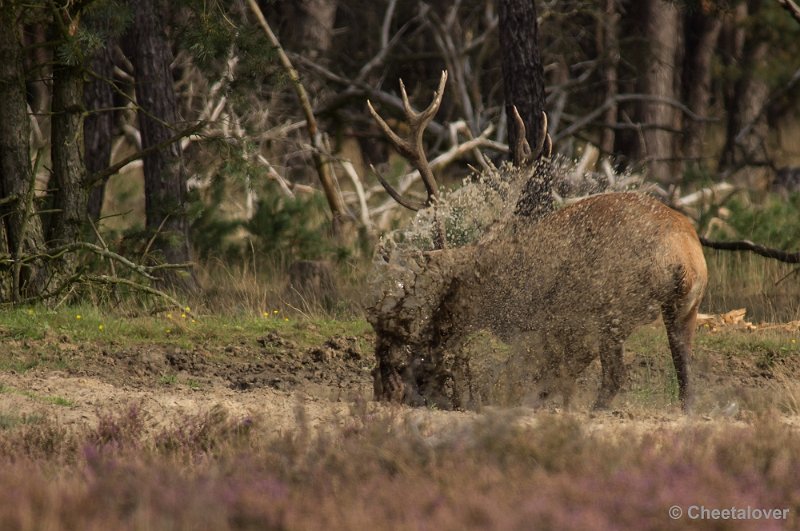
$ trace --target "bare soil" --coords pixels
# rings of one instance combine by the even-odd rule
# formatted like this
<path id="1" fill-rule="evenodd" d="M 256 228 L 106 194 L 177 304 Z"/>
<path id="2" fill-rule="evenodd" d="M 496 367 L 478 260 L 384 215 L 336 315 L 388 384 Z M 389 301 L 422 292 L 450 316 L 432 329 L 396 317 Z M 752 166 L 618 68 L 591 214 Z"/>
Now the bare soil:
<path id="1" fill-rule="evenodd" d="M 6 352 L 41 356 L 42 362 L 34 366 L 0 371 L 0 416 L 53 418 L 66 427 L 76 429 L 95 424 L 102 415 L 135 405 L 141 408 L 153 430 L 221 406 L 234 417 L 251 417 L 278 433 L 294 430 L 300 421 L 314 427 L 341 423 L 354 408 L 390 409 L 405 418 L 436 419 L 441 427 L 476 417 L 474 412 L 445 412 L 372 403 L 372 369 L 375 363 L 370 338 L 335 336 L 314 347 L 300 347 L 273 331 L 256 340 L 223 346 L 211 343 L 182 348 L 171 345 L 77 344 L 58 338 L 20 341 L 0 338 L 0 347 Z M 595 362 L 577 381 L 575 412 L 597 429 L 631 424 L 644 432 L 658 426 L 725 419 L 735 423 L 770 407 L 784 408 L 786 422 L 799 425 L 796 409 L 785 409 L 787 392 L 798 399 L 798 386 L 784 389 L 786 375 L 800 375 L 800 356 L 789 356 L 768 364 L 764 355 L 726 355 L 701 346 L 696 352 L 693 377 L 698 396 L 696 414 L 688 418 L 681 414 L 676 403 L 643 400 L 641 394 L 669 386 L 671 366 L 667 355 L 652 356 L 640 349 L 626 352 L 628 379 L 611 412 L 593 413 L 588 410 L 600 381 L 599 363 Z M 535 413 L 523 403 L 521 417 L 535 422 Z M 560 409 L 557 402 L 546 406 L 549 411 Z"/>
<path id="2" fill-rule="evenodd" d="M 4 341 L 0 344 L 6 352 L 40 353 L 45 362 L 25 370 L 0 371 L 0 413 L 21 416 L 46 416 L 59 419 L 66 427 L 77 427 L 96 422 L 100 415 L 135 405 L 140 406 L 154 427 L 177 421 L 183 417 L 204 413 L 219 405 L 236 417 L 257 417 L 279 431 L 295 426 L 299 407 L 303 410 L 304 420 L 313 425 L 331 420 L 346 413 L 352 403 L 371 399 L 372 352 L 362 352 L 356 337 L 333 336 L 317 347 L 302 349 L 273 331 L 253 342 L 225 346 L 199 344 L 191 348 L 154 344 L 128 346 L 121 344 L 75 344 L 63 339 L 49 340 Z"/>

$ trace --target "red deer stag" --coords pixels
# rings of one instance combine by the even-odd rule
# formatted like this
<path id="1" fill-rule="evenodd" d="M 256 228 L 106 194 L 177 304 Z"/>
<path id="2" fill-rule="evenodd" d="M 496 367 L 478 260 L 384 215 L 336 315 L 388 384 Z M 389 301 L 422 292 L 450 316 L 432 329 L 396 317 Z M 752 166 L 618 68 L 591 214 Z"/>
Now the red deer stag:
<path id="1" fill-rule="evenodd" d="M 698 237 L 689 219 L 642 193 L 606 193 L 588 197 L 562 208 L 523 216 L 527 186 L 522 183 L 514 210 L 473 245 L 447 249 L 443 231 L 438 230 L 437 250 L 378 256 L 375 275 L 383 279 L 367 314 L 377 333 L 376 354 L 378 364 L 374 372 L 376 398 L 415 404 L 434 404 L 440 407 L 461 407 L 474 400 L 468 367 L 459 354 L 467 340 L 483 329 L 505 342 L 531 342 L 547 358 L 540 381 L 558 385 L 567 402 L 572 381 L 599 354 L 602 370 L 602 383 L 594 407 L 607 408 L 624 380 L 623 343 L 635 328 L 663 316 L 679 386 L 679 399 L 686 410 L 691 399 L 689 369 L 697 310 L 706 287 L 707 269 Z M 423 150 L 422 134 L 440 105 L 446 77 L 444 73 L 431 105 L 421 113 L 414 112 L 401 83 L 401 93 L 412 140 L 400 139 L 370 105 L 369 110 L 389 140 L 418 168 L 428 193 L 428 204 L 436 210 L 438 189 Z M 544 146 L 532 152 L 527 143 L 513 148 L 515 161 L 534 161 Z M 415 209 L 423 206 L 410 203 L 382 180 L 387 191 L 402 204 Z M 529 180 L 542 170 L 542 164 L 529 165 Z M 544 148 L 549 152 L 549 140 L 545 133 Z"/>

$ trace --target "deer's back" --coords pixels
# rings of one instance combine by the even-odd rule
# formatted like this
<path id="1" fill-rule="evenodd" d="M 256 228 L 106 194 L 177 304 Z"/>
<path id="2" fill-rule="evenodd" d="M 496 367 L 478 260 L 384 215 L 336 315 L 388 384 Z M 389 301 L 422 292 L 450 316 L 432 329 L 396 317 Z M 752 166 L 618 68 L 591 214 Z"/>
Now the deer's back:
<path id="1" fill-rule="evenodd" d="M 665 301 L 681 296 L 681 290 L 689 291 L 699 276 L 705 285 L 705 265 L 699 241 L 692 225 L 685 217 L 650 197 L 639 193 L 609 193 L 590 197 L 556 211 L 535 223 L 522 219 L 507 228 L 510 234 L 487 243 L 478 252 L 473 303 L 490 326 L 502 335 L 549 325 L 588 328 L 602 327 L 613 321 L 619 324 L 627 335 L 635 326 L 654 320 Z"/>

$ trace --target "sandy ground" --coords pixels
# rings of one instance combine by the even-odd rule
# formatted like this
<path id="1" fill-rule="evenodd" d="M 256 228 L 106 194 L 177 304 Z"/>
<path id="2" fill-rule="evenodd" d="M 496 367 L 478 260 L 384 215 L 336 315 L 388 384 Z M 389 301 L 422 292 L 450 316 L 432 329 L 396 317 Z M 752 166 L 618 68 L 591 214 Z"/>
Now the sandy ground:
<path id="1" fill-rule="evenodd" d="M 341 424 L 358 411 L 383 412 L 420 426 L 422 431 L 432 432 L 464 426 L 480 418 L 482 412 L 447 412 L 372 403 L 372 355 L 357 338 L 333 336 L 317 348 L 301 349 L 272 332 L 252 345 L 226 346 L 197 346 L 190 349 L 155 345 L 78 345 L 63 341 L 14 343 L 0 342 L 7 352 L 22 349 L 51 359 L 56 356 L 64 367 L 57 369 L 47 362 L 21 372 L 11 369 L 0 372 L 0 416 L 17 418 L 38 416 L 53 419 L 71 430 L 94 426 L 101 416 L 123 412 L 134 405 L 144 412 L 148 428 L 155 431 L 222 406 L 234 418 L 252 418 L 269 431 L 278 434 L 293 430 L 302 422 L 317 429 Z M 612 431 L 625 426 L 642 433 L 689 424 L 721 421 L 725 424 L 747 422 L 753 415 L 736 396 L 750 396 L 771 387 L 770 378 L 744 365 L 742 361 L 708 360 L 698 364 L 697 382 L 702 392 L 722 398 L 713 403 L 707 400 L 693 416 L 683 415 L 675 406 L 643 408 L 632 404 L 624 391 L 611 411 L 596 413 L 581 404 L 569 413 L 585 421 L 588 430 Z M 500 411 L 487 407 L 481 411 L 508 415 L 515 422 L 534 423 L 542 411 L 523 407 Z M 588 401 L 596 393 L 598 366 L 577 383 Z M 629 386 L 635 385 L 639 360 L 631 359 Z M 800 427 L 800 418 L 786 414 L 785 422 Z M 556 404 L 545 408 L 545 412 L 560 412 Z"/>

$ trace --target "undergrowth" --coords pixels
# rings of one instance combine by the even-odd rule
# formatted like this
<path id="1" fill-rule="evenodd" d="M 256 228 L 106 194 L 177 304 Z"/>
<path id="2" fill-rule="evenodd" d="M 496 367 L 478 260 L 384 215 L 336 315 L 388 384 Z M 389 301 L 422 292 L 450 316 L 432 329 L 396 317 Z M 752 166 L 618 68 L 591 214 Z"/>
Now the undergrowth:
<path id="1" fill-rule="evenodd" d="M 737 529 L 774 529 L 794 526 L 800 506 L 800 434 L 768 414 L 750 425 L 709 423 L 641 430 L 622 424 L 605 432 L 589 431 L 577 417 L 541 415 L 534 423 L 521 422 L 513 412 L 485 414 L 454 429 L 391 413 L 375 414 L 367 406 L 338 420 L 340 425 L 314 433 L 301 423 L 298 430 L 278 435 L 256 418 L 233 418 L 218 408 L 171 426 L 154 429 L 138 407 L 104 414 L 98 427 L 70 433 L 51 420 L 16 424 L 0 430 L 0 525 L 5 529 L 375 529 L 685 529 L 689 518 L 670 519 L 669 507 L 746 508 L 788 509 L 789 520 L 692 521 L 695 527 L 713 529 L 734 524 Z"/>

